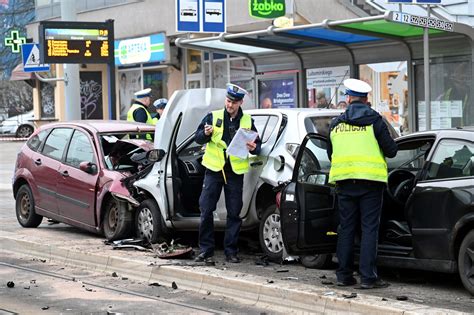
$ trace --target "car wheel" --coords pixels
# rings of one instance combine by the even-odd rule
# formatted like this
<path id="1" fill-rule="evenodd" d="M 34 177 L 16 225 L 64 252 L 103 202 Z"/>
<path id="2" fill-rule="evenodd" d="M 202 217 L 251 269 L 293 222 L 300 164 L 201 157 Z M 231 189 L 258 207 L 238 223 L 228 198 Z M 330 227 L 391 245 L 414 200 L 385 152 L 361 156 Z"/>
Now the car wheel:
<path id="1" fill-rule="evenodd" d="M 459 251 L 458 258 L 458 268 L 460 277 L 465 288 L 474 296 L 474 230 L 468 233 L 464 238 Z"/>
<path id="2" fill-rule="evenodd" d="M 270 260 L 277 261 L 281 261 L 284 247 L 281 232 L 280 212 L 275 204 L 270 204 L 264 212 L 260 222 L 259 232 L 259 236 L 261 248 L 263 252 Z"/>
<path id="3" fill-rule="evenodd" d="M 135 225 L 137 237 L 142 239 L 147 240 L 151 243 L 157 243 L 160 239 L 164 237 L 166 233 L 166 227 L 162 218 L 161 213 L 155 201 L 150 199 L 147 199 L 140 204 L 136 211 L 135 218 Z"/>
<path id="4" fill-rule="evenodd" d="M 332 254 L 320 254 L 318 255 L 313 255 L 301 256 L 300 259 L 302 265 L 307 268 L 312 269 L 321 269 L 329 267 L 332 261 Z"/>
<path id="5" fill-rule="evenodd" d="M 25 125 L 21 125 L 23 126 L 19 126 L 16 132 L 16 137 L 21 138 L 26 138 L 30 137 L 34 130 L 31 126 Z"/>
<path id="6" fill-rule="evenodd" d="M 43 217 L 35 213 L 35 204 L 33 195 L 28 185 L 24 185 L 19 188 L 16 194 L 16 213 L 17 219 L 21 226 L 25 227 L 29 227 L 36 228 L 42 223 Z"/>
<path id="7" fill-rule="evenodd" d="M 126 204 L 118 201 L 113 198 L 110 198 L 106 205 L 105 213 L 102 224 L 102 229 L 105 236 L 107 240 L 111 241 L 125 238 L 129 235 L 131 226 L 132 218 L 132 213 L 127 209 Z"/>

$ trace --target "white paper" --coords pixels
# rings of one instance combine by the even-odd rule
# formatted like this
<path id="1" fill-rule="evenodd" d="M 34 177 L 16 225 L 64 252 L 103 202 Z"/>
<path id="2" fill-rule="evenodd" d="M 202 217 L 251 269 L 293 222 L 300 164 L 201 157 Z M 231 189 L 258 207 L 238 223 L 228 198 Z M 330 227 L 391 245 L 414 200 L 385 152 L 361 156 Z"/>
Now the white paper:
<path id="1" fill-rule="evenodd" d="M 451 117 L 462 117 L 462 101 L 460 100 L 455 100 L 451 101 Z"/>
<path id="2" fill-rule="evenodd" d="M 439 115 L 440 118 L 446 118 L 451 117 L 451 101 L 441 101 Z"/>
<path id="3" fill-rule="evenodd" d="M 425 101 L 419 101 L 418 104 L 418 114 L 419 118 L 425 118 L 426 116 L 426 106 Z"/>
<path id="4" fill-rule="evenodd" d="M 441 105 L 440 101 L 432 101 L 431 104 L 431 118 L 439 118 L 440 116 L 440 105 Z"/>
<path id="5" fill-rule="evenodd" d="M 431 130 L 440 129 L 441 129 L 440 124 L 441 124 L 440 119 L 439 117 L 433 117 L 431 120 Z"/>
<path id="6" fill-rule="evenodd" d="M 226 151 L 228 155 L 236 156 L 243 159 L 247 158 L 249 151 L 246 146 L 247 142 L 252 142 L 258 137 L 258 133 L 252 130 L 248 129 L 239 128 L 228 147 Z"/>
<path id="7" fill-rule="evenodd" d="M 451 117 L 441 117 L 440 120 L 440 128 L 443 129 L 447 129 L 452 127 L 451 122 Z"/>
<path id="8" fill-rule="evenodd" d="M 426 130 L 426 118 L 424 117 L 420 117 L 419 120 L 419 131 L 423 131 Z"/>

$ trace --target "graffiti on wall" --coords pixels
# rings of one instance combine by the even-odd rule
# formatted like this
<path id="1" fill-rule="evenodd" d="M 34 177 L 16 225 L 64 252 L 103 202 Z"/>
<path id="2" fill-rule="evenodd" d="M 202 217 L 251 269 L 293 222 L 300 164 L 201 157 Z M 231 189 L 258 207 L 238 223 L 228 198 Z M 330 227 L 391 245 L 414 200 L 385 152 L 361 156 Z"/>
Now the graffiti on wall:
<path id="1" fill-rule="evenodd" d="M 102 74 L 99 70 L 98 72 L 80 72 L 80 85 L 81 107 L 81 119 L 103 119 L 103 111 L 102 88 Z"/>

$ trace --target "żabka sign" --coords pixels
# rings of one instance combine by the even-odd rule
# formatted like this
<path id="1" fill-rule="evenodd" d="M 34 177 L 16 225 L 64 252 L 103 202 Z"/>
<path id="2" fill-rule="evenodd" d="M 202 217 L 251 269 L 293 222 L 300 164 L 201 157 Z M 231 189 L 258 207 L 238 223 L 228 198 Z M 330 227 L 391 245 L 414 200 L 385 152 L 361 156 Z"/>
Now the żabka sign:
<path id="1" fill-rule="evenodd" d="M 250 16 L 258 18 L 266 18 L 271 19 L 286 15 L 285 0 L 249 0 L 249 12 Z"/>

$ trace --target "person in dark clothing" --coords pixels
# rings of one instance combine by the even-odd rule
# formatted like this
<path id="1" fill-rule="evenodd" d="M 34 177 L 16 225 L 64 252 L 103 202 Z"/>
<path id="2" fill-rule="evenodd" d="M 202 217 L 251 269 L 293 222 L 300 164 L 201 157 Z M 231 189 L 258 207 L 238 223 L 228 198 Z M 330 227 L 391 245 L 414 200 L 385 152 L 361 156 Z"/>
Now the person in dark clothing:
<path id="1" fill-rule="evenodd" d="M 336 190 L 338 201 L 339 224 L 338 231 L 337 254 L 339 265 L 336 273 L 337 277 L 337 285 L 342 286 L 356 285 L 357 281 L 353 275 L 354 253 L 354 238 L 359 225 L 361 228 L 360 259 L 359 263 L 360 283 L 360 289 L 382 288 L 390 285 L 378 277 L 376 266 L 378 235 L 382 204 L 383 192 L 387 182 L 387 168 L 385 157 L 394 157 L 397 152 L 397 146 L 391 137 L 387 127 L 379 114 L 367 105 L 367 95 L 372 89 L 367 83 L 354 79 L 346 79 L 345 83 L 348 107 L 345 112 L 333 120 L 330 126 L 327 154 L 331 160 L 331 167 L 328 182 L 336 184 Z"/>
<path id="2" fill-rule="evenodd" d="M 237 255 L 238 250 L 237 246 L 241 223 L 240 213 L 243 205 L 242 196 L 244 175 L 249 169 L 249 163 L 248 158 L 242 159 L 238 157 L 227 155 L 226 149 L 239 128 L 246 128 L 257 132 L 253 119 L 240 108 L 246 91 L 236 85 L 228 84 L 225 105 L 225 109 L 214 111 L 206 115 L 198 127 L 195 136 L 195 141 L 200 144 L 206 144 L 206 149 L 202 163 L 206 168 L 204 181 L 199 203 L 201 214 L 201 218 L 199 230 L 199 241 L 200 253 L 194 261 L 200 262 L 213 263 L 214 247 L 215 247 L 213 214 L 224 186 L 224 190 L 227 213 L 226 227 L 224 241 L 224 250 L 227 262 L 239 263 L 240 259 Z M 259 155 L 261 147 L 261 141 L 258 136 L 254 142 L 247 142 L 247 148 L 251 154 Z"/>
<path id="3" fill-rule="evenodd" d="M 135 100 L 129 110 L 127 114 L 127 121 L 132 121 L 145 123 L 154 125 L 156 123 L 150 114 L 147 109 L 151 102 L 151 88 L 146 89 L 142 90 L 135 93 Z"/>

